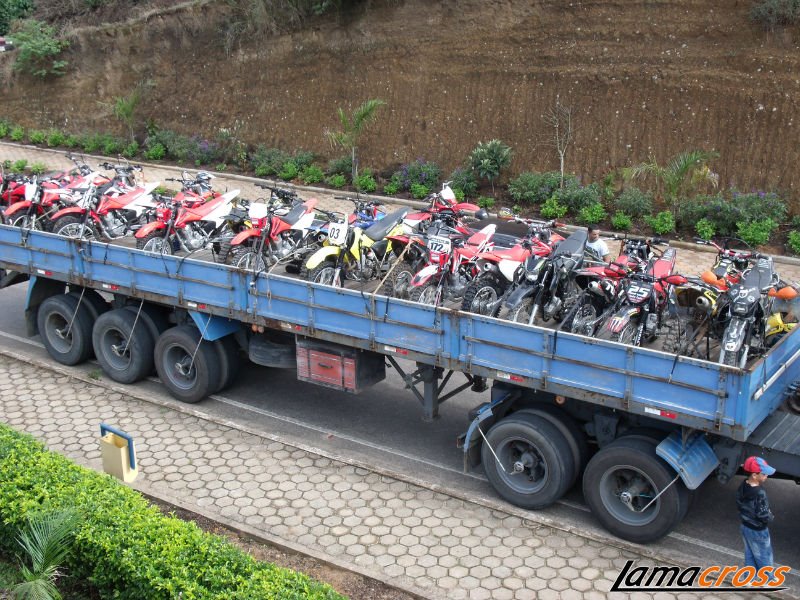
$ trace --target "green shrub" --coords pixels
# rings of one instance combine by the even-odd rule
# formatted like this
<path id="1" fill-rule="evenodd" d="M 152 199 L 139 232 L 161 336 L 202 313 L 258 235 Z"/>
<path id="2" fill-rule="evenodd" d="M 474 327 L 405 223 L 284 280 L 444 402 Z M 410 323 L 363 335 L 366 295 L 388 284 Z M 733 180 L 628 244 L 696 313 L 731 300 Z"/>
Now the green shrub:
<path id="1" fill-rule="evenodd" d="M 561 177 L 560 172 L 546 172 L 542 173 L 530 172 L 523 172 L 509 183 L 508 188 L 509 194 L 516 203 L 523 204 L 541 204 L 551 197 L 556 190 L 560 188 Z M 564 185 L 577 184 L 577 179 L 570 175 Z"/>
<path id="2" fill-rule="evenodd" d="M 332 187 L 338 189 L 343 188 L 347 184 L 347 180 L 345 176 L 341 174 L 335 174 L 326 178 L 326 183 Z"/>
<path id="3" fill-rule="evenodd" d="M 502 170 L 509 166 L 512 155 L 511 148 L 498 139 L 494 139 L 487 142 L 479 142 L 475 149 L 471 152 L 469 160 L 472 168 L 479 178 L 488 180 L 493 187 L 494 181 L 500 174 Z"/>
<path id="4" fill-rule="evenodd" d="M 9 134 L 11 140 L 17 142 L 24 140 L 25 136 L 25 131 L 23 127 L 19 126 L 15 126 L 11 129 L 10 136 Z"/>
<path id="5" fill-rule="evenodd" d="M 225 172 L 229 166 L 225 163 L 219 163 L 214 166 L 216 171 L 221 172 Z"/>
<path id="6" fill-rule="evenodd" d="M 800 254 L 800 231 L 793 230 L 788 233 L 788 245 L 792 252 L 796 254 Z"/>
<path id="7" fill-rule="evenodd" d="M 600 192 L 599 188 L 595 183 L 584 187 L 575 181 L 564 188 L 556 190 L 553 195 L 557 199 L 559 204 L 567 207 L 568 211 L 572 214 L 579 214 L 583 208 L 600 202 Z"/>
<path id="8" fill-rule="evenodd" d="M 676 231 L 675 230 L 675 222 L 674 217 L 671 211 L 663 211 L 656 214 L 655 217 L 645 217 L 646 223 L 653 229 L 656 234 L 661 235 Z"/>
<path id="9" fill-rule="evenodd" d="M 312 165 L 315 158 L 314 152 L 299 150 L 294 153 L 292 159 L 297 166 L 299 171 L 302 172 L 306 168 Z"/>
<path id="10" fill-rule="evenodd" d="M 40 162 L 36 162 L 31 165 L 29 169 L 32 174 L 39 175 L 45 173 L 48 169 L 46 164 Z"/>
<path id="11" fill-rule="evenodd" d="M 705 240 L 709 240 L 713 238 L 716 233 L 716 229 L 713 222 L 707 218 L 702 218 L 696 222 L 695 227 L 695 231 L 699 237 Z"/>
<path id="12" fill-rule="evenodd" d="M 0 528 L 0 548 L 9 553 L 17 542 L 15 534 L 32 516 L 44 512 L 78 509 L 81 515 L 65 568 L 76 580 L 90 580 L 101 598 L 164 600 L 175 598 L 228 598 L 232 600 L 279 598 L 337 599 L 341 597 L 328 586 L 315 581 L 302 574 L 257 561 L 220 537 L 205 533 L 193 523 L 163 515 L 138 493 L 108 476 L 71 463 L 67 458 L 47 450 L 30 436 L 18 434 L 5 425 L 0 423 Z"/>
<path id="13" fill-rule="evenodd" d="M 302 171 L 300 175 L 300 179 L 306 184 L 312 184 L 321 182 L 324 178 L 324 174 L 321 168 L 317 166 L 313 165 L 307 165 Z"/>
<path id="14" fill-rule="evenodd" d="M 76 148 L 80 146 L 80 137 L 76 135 L 70 134 L 65 136 L 63 145 L 69 148 Z"/>
<path id="15" fill-rule="evenodd" d="M 800 215 L 795 215 L 791 218 L 790 223 L 791 227 L 796 228 L 794 229 L 800 228 Z"/>
<path id="16" fill-rule="evenodd" d="M 628 231 L 632 224 L 632 218 L 628 215 L 622 211 L 618 211 L 611 217 L 611 223 L 614 229 L 621 231 Z"/>
<path id="17" fill-rule="evenodd" d="M 737 233 L 738 237 L 753 247 L 764 245 L 769 241 L 772 231 L 778 227 L 778 223 L 772 219 L 767 218 L 762 220 L 747 222 L 742 222 L 737 225 Z"/>
<path id="18" fill-rule="evenodd" d="M 392 179 L 397 175 L 398 179 L 401 183 L 403 190 L 411 191 L 414 196 L 413 185 L 415 184 L 425 187 L 428 191 L 437 187 L 441 176 L 441 170 L 439 166 L 432 162 L 426 161 L 422 158 L 402 166 L 400 170 L 393 175 Z M 422 197 L 428 193 L 427 191 Z M 422 188 L 417 187 L 418 190 Z"/>
<path id="19" fill-rule="evenodd" d="M 12 127 L 10 123 L 6 120 L 0 119 L 0 139 L 8 137 L 11 131 Z"/>
<path id="20" fill-rule="evenodd" d="M 349 154 L 341 157 L 330 160 L 327 165 L 326 172 L 329 176 L 338 175 L 343 175 L 348 181 L 352 176 L 352 158 Z"/>
<path id="21" fill-rule="evenodd" d="M 109 135 L 104 135 L 102 141 L 102 150 L 105 155 L 113 156 L 119 154 L 125 146 L 125 143 L 122 141 Z"/>
<path id="22" fill-rule="evenodd" d="M 698 196 L 687 204 L 680 212 L 681 222 L 690 225 L 704 218 L 708 219 L 715 227 L 716 234 L 726 236 L 736 235 L 740 223 L 747 223 L 769 219 L 779 223 L 785 221 L 788 211 L 786 203 L 775 192 L 752 192 L 742 193 L 732 189 L 729 198 L 722 194 L 710 196 Z"/>
<path id="23" fill-rule="evenodd" d="M 391 177 L 388 183 L 384 186 L 383 191 L 386 195 L 392 196 L 398 194 L 403 188 L 401 172 L 395 172 Z"/>
<path id="24" fill-rule="evenodd" d="M 36 145 L 40 145 L 44 144 L 47 138 L 47 132 L 40 130 L 31 130 L 28 135 L 29 142 Z"/>
<path id="25" fill-rule="evenodd" d="M 462 189 L 454 188 L 456 189 L 451 188 L 456 198 L 457 202 L 463 202 L 465 198 L 465 194 L 463 190 Z"/>
<path id="26" fill-rule="evenodd" d="M 488 197 L 480 197 L 477 201 L 477 205 L 485 209 L 489 210 L 493 208 L 495 204 L 495 199 Z"/>
<path id="27" fill-rule="evenodd" d="M 559 203 L 558 198 L 554 195 L 546 201 L 542 206 L 541 211 L 542 216 L 549 219 L 564 217 L 568 211 L 568 207 Z"/>
<path id="28" fill-rule="evenodd" d="M 86 153 L 94 153 L 99 151 L 103 145 L 104 141 L 103 137 L 97 133 L 90 134 L 85 134 L 81 136 L 81 146 Z"/>
<path id="29" fill-rule="evenodd" d="M 283 164 L 281 169 L 278 175 L 282 180 L 286 181 L 290 181 L 296 178 L 299 174 L 299 170 L 297 164 L 293 160 L 289 160 Z"/>
<path id="30" fill-rule="evenodd" d="M 377 189 L 377 184 L 373 175 L 370 169 L 364 169 L 358 176 L 355 183 L 355 187 L 359 192 L 372 193 Z"/>
<path id="31" fill-rule="evenodd" d="M 121 152 L 123 156 L 129 159 L 133 158 L 137 156 L 139 152 L 139 144 L 135 141 L 131 141 L 133 142 L 128 143 L 125 147 Z"/>
<path id="32" fill-rule="evenodd" d="M 144 157 L 148 160 L 160 160 L 164 158 L 166 154 L 166 150 L 163 145 L 159 143 L 155 143 L 147 148 L 147 149 L 144 153 Z"/>
<path id="33" fill-rule="evenodd" d="M 760 25 L 766 30 L 773 30 L 779 26 L 792 25 L 800 21 L 800 0 L 762 0 L 752 7 L 750 13 L 751 19 Z"/>
<path id="34" fill-rule="evenodd" d="M 48 75 L 63 75 L 68 62 L 56 59 L 69 44 L 66 40 L 60 40 L 54 27 L 50 26 L 43 22 L 31 19 L 23 21 L 21 27 L 14 33 L 14 41 L 17 47 L 14 70 L 25 72 L 35 76 L 44 78 Z"/>
<path id="35" fill-rule="evenodd" d="M 596 224 L 604 220 L 607 216 L 607 212 L 601 203 L 597 202 L 584 207 L 579 212 L 578 221 L 584 224 Z"/>
<path id="36" fill-rule="evenodd" d="M 617 198 L 614 203 L 617 210 L 622 212 L 634 218 L 641 218 L 652 213 L 653 207 L 653 199 L 651 194 L 642 191 L 635 187 L 626 187 Z"/>
<path id="37" fill-rule="evenodd" d="M 410 191 L 413 198 L 418 199 L 423 199 L 429 194 L 430 190 L 426 185 L 419 183 L 412 183 L 410 187 Z"/>
<path id="38" fill-rule="evenodd" d="M 22 172 L 26 170 L 28 163 L 27 159 L 22 159 L 15 161 L 12 165 L 12 170 L 16 172 Z"/>
<path id="39" fill-rule="evenodd" d="M 52 129 L 47 132 L 46 143 L 48 147 L 57 147 L 64 146 L 66 141 L 66 135 L 59 130 L 55 129 Z"/>
<path id="40" fill-rule="evenodd" d="M 457 195 L 461 192 L 460 200 L 467 196 L 472 197 L 477 191 L 477 182 L 475 178 L 474 173 L 470 170 L 459 167 L 452 172 L 449 177 L 451 188 Z"/>
<path id="41" fill-rule="evenodd" d="M 9 31 L 10 26 L 12 21 L 23 18 L 29 14 L 34 9 L 33 0 L 4 0 L 0 5 L 0 36 L 6 35 Z"/>

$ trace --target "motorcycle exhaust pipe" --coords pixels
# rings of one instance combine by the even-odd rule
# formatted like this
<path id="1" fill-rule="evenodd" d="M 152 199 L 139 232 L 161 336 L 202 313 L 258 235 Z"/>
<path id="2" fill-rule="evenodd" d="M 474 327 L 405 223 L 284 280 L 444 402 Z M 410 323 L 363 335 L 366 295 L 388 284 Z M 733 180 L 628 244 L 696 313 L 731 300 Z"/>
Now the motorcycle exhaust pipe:
<path id="1" fill-rule="evenodd" d="M 695 301 L 696 307 L 708 313 L 711 309 L 711 303 L 709 299 L 703 296 L 699 296 Z"/>

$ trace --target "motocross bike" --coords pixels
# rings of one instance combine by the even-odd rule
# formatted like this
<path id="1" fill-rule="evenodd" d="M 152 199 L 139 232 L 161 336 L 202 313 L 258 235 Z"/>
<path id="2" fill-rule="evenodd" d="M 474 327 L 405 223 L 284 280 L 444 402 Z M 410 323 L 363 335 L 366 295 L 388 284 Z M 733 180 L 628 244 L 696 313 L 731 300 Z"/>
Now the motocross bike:
<path id="1" fill-rule="evenodd" d="M 565 312 L 577 295 L 577 288 L 574 282 L 574 274 L 582 265 L 587 248 L 588 234 L 585 229 L 579 229 L 562 241 L 546 256 L 531 255 L 517 270 L 514 276 L 514 288 L 506 295 L 504 303 L 509 320 L 532 325 L 540 315 L 543 321 L 555 320 L 560 322 Z"/>
<path id="2" fill-rule="evenodd" d="M 227 224 L 226 216 L 230 214 L 231 204 L 241 190 L 237 189 L 201 202 L 188 203 L 184 195 L 180 200 L 177 195 L 170 204 L 156 209 L 155 219 L 141 227 L 135 234 L 137 248 L 160 254 L 170 254 L 180 250 L 190 253 L 207 248 L 215 249 L 214 243 L 221 237 L 225 237 Z"/>
<path id="3" fill-rule="evenodd" d="M 442 190 L 429 195 L 425 200 L 429 205 L 426 209 L 408 214 L 404 220 L 408 233 L 415 232 L 423 232 L 432 221 L 432 216 L 442 211 L 449 211 L 455 213 L 477 213 L 475 219 L 480 220 L 488 216 L 485 210 L 479 206 L 471 203 L 458 202 L 449 181 L 442 184 Z"/>
<path id="4" fill-rule="evenodd" d="M 404 228 L 393 235 L 386 236 L 392 243 L 393 249 L 400 262 L 394 266 L 392 271 L 382 284 L 381 293 L 387 296 L 405 299 L 410 299 L 411 281 L 415 274 L 428 263 L 428 255 L 426 247 L 427 231 L 436 230 L 442 226 L 449 228 L 454 236 L 468 237 L 477 232 L 463 222 L 464 213 L 448 209 L 441 209 L 436 212 L 431 212 L 431 220 L 425 222 L 424 232 L 409 232 L 406 224 L 408 220 L 404 220 Z"/>
<path id="5" fill-rule="evenodd" d="M 323 246 L 310 257 L 304 267 L 309 281 L 342 287 L 345 280 L 366 281 L 377 279 L 391 268 L 395 258 L 392 248 L 392 242 L 386 238 L 402 228 L 402 222 L 408 213 L 408 208 L 403 208 L 389 214 L 366 229 L 350 226 L 346 219 L 329 223 L 326 241 Z"/>
<path id="6" fill-rule="evenodd" d="M 781 283 L 777 274 L 774 270 L 772 257 L 754 253 L 755 264 L 744 274 L 740 283 L 734 284 L 720 297 L 719 319 L 726 324 L 720 344 L 719 363 L 743 369 L 752 354 L 760 355 L 767 351 L 766 333 L 769 318 L 773 313 L 773 303 L 776 298 L 786 301 L 794 299 L 797 295 L 796 289 Z"/>
<path id="7" fill-rule="evenodd" d="M 583 267 L 577 270 L 574 275 L 575 283 L 581 291 L 574 304 L 564 317 L 560 329 L 591 337 L 595 335 L 597 326 L 603 319 L 606 312 L 615 301 L 620 281 L 631 271 L 643 271 L 653 257 L 652 245 L 665 243 L 659 239 L 650 240 L 626 238 L 622 241 L 619 255 L 616 260 L 608 264 L 596 264 L 597 261 L 586 261 Z"/>
<path id="8" fill-rule="evenodd" d="M 636 346 L 640 346 L 655 339 L 667 317 L 667 309 L 674 292 L 673 287 L 685 284 L 687 280 L 683 275 L 673 274 L 676 257 L 675 248 L 668 248 L 662 252 L 660 256 L 651 258 L 645 272 L 631 272 L 620 282 L 615 303 L 607 310 L 603 323 L 598 328 L 598 337 Z"/>
<path id="9" fill-rule="evenodd" d="M 489 225 L 467 238 L 457 230 L 440 222 L 428 228 L 425 243 L 428 264 L 412 277 L 410 284 L 410 300 L 438 307 L 446 300 L 462 297 L 469 283 L 473 280 L 477 273 L 476 257 L 490 247 L 497 225 Z"/>
<path id="10" fill-rule="evenodd" d="M 514 217 L 515 222 L 526 225 L 526 233 L 523 239 L 510 248 L 504 249 L 496 247 L 489 251 L 481 253 L 477 259 L 479 273 L 465 291 L 461 310 L 489 316 L 498 316 L 506 296 L 518 282 L 515 278 L 521 265 L 530 259 L 535 261 L 540 257 L 550 254 L 554 245 L 565 239 L 551 229 L 558 224 L 554 221 L 545 222 Z"/>
<path id="11" fill-rule="evenodd" d="M 290 258 L 296 263 L 316 247 L 317 241 L 316 230 L 311 229 L 315 219 L 315 210 L 318 200 L 312 199 L 298 205 L 282 216 L 276 214 L 276 203 L 251 203 L 249 207 L 249 220 L 252 226 L 237 233 L 230 242 L 232 261 L 238 268 L 261 272 L 273 266 L 278 262 Z"/>

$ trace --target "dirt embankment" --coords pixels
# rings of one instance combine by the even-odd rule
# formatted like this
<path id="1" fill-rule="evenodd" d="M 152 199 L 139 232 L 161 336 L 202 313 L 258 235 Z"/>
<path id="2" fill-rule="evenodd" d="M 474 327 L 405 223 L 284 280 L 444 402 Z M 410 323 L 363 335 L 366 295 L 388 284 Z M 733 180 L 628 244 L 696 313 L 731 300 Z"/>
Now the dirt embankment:
<path id="1" fill-rule="evenodd" d="M 423 157 L 450 169 L 462 161 L 478 141 L 499 138 L 514 148 L 512 171 L 555 169 L 558 163 L 550 131 L 542 117 L 557 99 L 574 110 L 575 141 L 567 156 L 567 169 L 595 181 L 612 169 L 655 157 L 660 161 L 688 149 L 717 150 L 722 156 L 715 164 L 725 187 L 782 189 L 795 196 L 800 188 L 798 129 L 800 94 L 799 28 L 766 34 L 748 19 L 751 0 L 653 0 L 546 2 L 539 0 L 373 0 L 367 8 L 337 20 L 319 20 L 294 33 L 243 39 L 229 55 L 224 51 L 220 30 L 228 14 L 223 0 L 130 24 L 80 32 L 68 54 L 72 69 L 66 77 L 41 83 L 9 75 L 8 56 L 0 58 L 0 69 L 6 68 L 0 115 L 30 126 L 55 125 L 69 129 L 122 129 L 110 112 L 113 97 L 127 95 L 140 80 L 153 82 L 139 111 L 142 122 L 149 118 L 162 127 L 212 136 L 219 127 L 237 128 L 245 141 L 332 154 L 322 135 L 324 127 L 336 126 L 336 107 L 351 107 L 373 96 L 388 102 L 363 144 L 361 163 L 381 168 Z"/>

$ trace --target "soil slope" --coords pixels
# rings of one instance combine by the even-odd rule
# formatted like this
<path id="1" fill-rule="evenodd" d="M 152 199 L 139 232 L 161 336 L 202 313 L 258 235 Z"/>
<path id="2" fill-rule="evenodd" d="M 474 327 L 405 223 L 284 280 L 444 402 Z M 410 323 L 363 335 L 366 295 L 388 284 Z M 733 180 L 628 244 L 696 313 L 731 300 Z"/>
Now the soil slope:
<path id="1" fill-rule="evenodd" d="M 725 187 L 780 189 L 795 196 L 800 185 L 797 114 L 800 100 L 800 57 L 797 27 L 768 34 L 749 20 L 750 0 L 637 0 L 550 2 L 535 0 L 374 0 L 350 15 L 318 20 L 297 31 L 240 39 L 230 54 L 225 52 L 221 30 L 229 15 L 226 1 L 204 2 L 125 24 L 78 30 L 67 56 L 72 68 L 67 76 L 42 82 L 10 74 L 10 56 L 0 56 L 0 70 L 4 70 L 0 115 L 30 126 L 54 125 L 72 130 L 93 129 L 124 131 L 110 113 L 113 97 L 127 95 L 140 80 L 153 82 L 138 112 L 142 122 L 149 118 L 162 127 L 212 137 L 219 127 L 234 128 L 245 141 L 292 149 L 302 148 L 332 156 L 323 134 L 324 127 L 336 127 L 336 107 L 350 108 L 371 97 L 382 98 L 388 103 L 362 143 L 362 164 L 382 169 L 423 156 L 449 170 L 461 163 L 478 141 L 499 137 L 515 151 L 511 171 L 555 169 L 559 166 L 551 132 L 542 117 L 557 100 L 574 109 L 575 142 L 567 154 L 567 169 L 595 181 L 614 168 L 691 149 L 717 150 L 722 157 L 714 164 Z"/>

